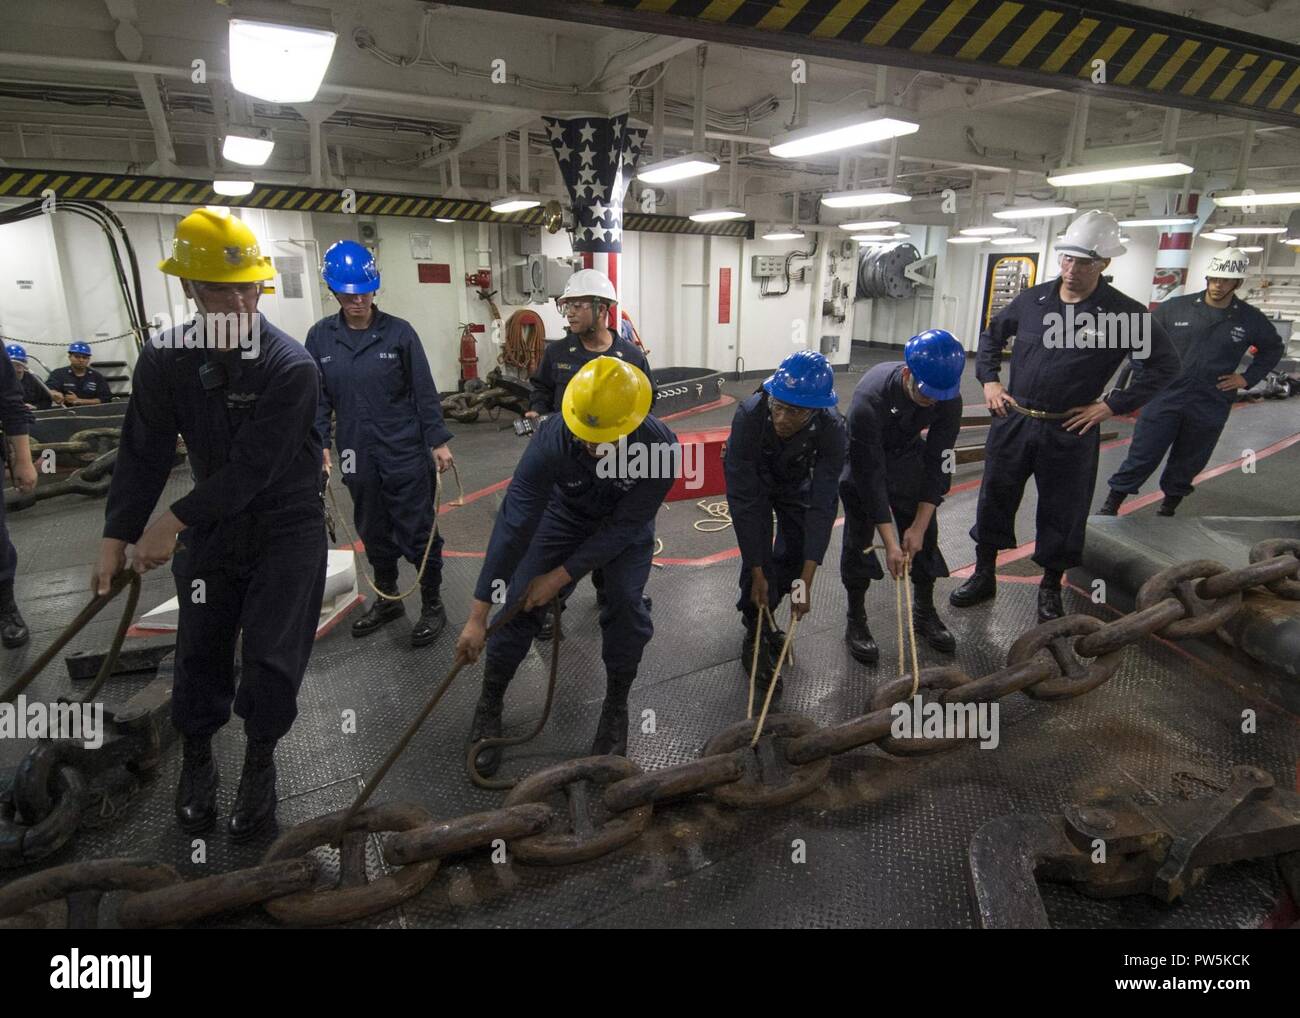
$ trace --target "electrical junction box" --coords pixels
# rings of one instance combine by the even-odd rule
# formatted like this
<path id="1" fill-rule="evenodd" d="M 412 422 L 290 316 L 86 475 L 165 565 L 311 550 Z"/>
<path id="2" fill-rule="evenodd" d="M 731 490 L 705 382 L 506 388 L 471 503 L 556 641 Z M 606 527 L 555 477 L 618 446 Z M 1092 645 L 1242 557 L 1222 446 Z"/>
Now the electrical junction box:
<path id="1" fill-rule="evenodd" d="M 575 270 L 572 262 L 565 258 L 559 257 L 545 258 L 546 266 L 546 287 L 545 296 L 549 298 L 559 297 L 563 292 L 569 278 Z"/>
<path id="2" fill-rule="evenodd" d="M 541 239 L 541 229 L 537 226 L 525 226 L 520 229 L 518 236 L 519 254 L 524 255 L 540 254 L 542 250 Z"/>
<path id="3" fill-rule="evenodd" d="M 574 270 L 568 260 L 558 257 L 549 257 L 539 254 L 530 254 L 519 268 L 520 276 L 520 289 L 528 294 L 531 303 L 543 303 L 550 299 L 561 295 L 568 280 Z"/>
<path id="4" fill-rule="evenodd" d="M 751 263 L 751 275 L 754 280 L 779 277 L 785 274 L 786 256 L 760 255 L 753 255 Z"/>
<path id="5" fill-rule="evenodd" d="M 820 352 L 824 355 L 828 357 L 838 353 L 840 342 L 840 336 L 835 334 L 829 334 L 820 336 Z"/>

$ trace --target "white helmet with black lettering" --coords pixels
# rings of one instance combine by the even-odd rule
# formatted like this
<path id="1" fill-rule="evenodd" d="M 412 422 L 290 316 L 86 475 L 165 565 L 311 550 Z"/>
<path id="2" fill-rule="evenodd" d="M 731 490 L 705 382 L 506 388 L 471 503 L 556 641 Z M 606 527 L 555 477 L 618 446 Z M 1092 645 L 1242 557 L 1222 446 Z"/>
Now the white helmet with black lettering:
<path id="1" fill-rule="evenodd" d="M 1212 257 L 1205 274 L 1207 278 L 1216 278 L 1244 280 L 1249 266 L 1249 259 L 1246 253 L 1242 249 L 1235 247 L 1227 247 L 1222 250 Z"/>
<path id="2" fill-rule="evenodd" d="M 1084 213 L 1070 225 L 1056 246 L 1058 253 L 1093 259 L 1110 259 L 1124 254 L 1126 249 L 1121 242 L 1121 231 L 1117 219 L 1108 212 L 1094 209 Z"/>

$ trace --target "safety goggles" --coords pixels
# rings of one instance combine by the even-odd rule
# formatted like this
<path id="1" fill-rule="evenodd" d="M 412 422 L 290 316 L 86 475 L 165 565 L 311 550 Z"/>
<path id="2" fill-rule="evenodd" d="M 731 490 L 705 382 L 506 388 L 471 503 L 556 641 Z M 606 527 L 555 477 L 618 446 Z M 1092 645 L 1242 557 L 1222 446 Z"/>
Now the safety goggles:
<path id="1" fill-rule="evenodd" d="M 1078 255 L 1068 254 L 1063 253 L 1059 256 L 1062 263 L 1070 262 L 1074 267 L 1085 270 L 1099 269 L 1102 265 L 1103 259 L 1097 258 L 1091 258 Z"/>
<path id="2" fill-rule="evenodd" d="M 815 409 L 794 406 L 769 397 L 769 410 L 774 418 L 779 417 L 788 418 L 794 421 L 805 422 L 813 415 Z"/>
<path id="3" fill-rule="evenodd" d="M 570 310 L 581 311 L 592 309 L 594 303 L 591 299 L 581 300 L 570 298 L 557 298 L 555 303 L 558 311 L 563 315 L 568 313 Z"/>

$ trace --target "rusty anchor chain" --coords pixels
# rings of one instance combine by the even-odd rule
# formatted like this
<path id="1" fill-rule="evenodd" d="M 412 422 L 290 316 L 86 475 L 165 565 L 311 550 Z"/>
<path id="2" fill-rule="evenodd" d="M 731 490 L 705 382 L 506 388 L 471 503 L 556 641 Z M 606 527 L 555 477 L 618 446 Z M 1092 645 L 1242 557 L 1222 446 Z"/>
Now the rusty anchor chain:
<path id="1" fill-rule="evenodd" d="M 355 806 L 285 831 L 258 866 L 185 883 L 172 879 L 173 870 L 128 860 L 76 863 L 36 873 L 0 888 L 0 924 L 39 925 L 44 919 L 33 907 L 69 895 L 82 903 L 69 911 L 68 920 L 95 921 L 84 896 L 130 886 L 117 914 L 121 925 L 162 925 L 188 922 L 259 902 L 284 923 L 315 925 L 353 921 L 389 908 L 428 887 L 443 859 L 507 842 L 518 862 L 554 866 L 594 860 L 636 840 L 651 822 L 656 805 L 703 792 L 736 809 L 791 805 L 823 788 L 834 756 L 873 743 L 886 753 L 943 752 L 963 741 L 893 738 L 894 699 L 912 691 L 933 703 L 970 704 L 994 701 L 1019 690 L 1043 700 L 1071 698 L 1097 689 L 1118 671 L 1125 648 L 1153 634 L 1174 639 L 1211 632 L 1239 609 L 1244 590 L 1263 585 L 1283 597 L 1300 600 L 1300 542 L 1266 542 L 1252 550 L 1250 565 L 1234 571 L 1214 562 L 1181 563 L 1162 571 L 1141 587 L 1136 612 L 1106 623 L 1090 616 L 1069 616 L 1031 628 L 1009 649 L 1006 666 L 978 678 L 951 667 L 928 668 L 892 681 L 875 694 L 865 714 L 827 727 L 794 714 L 770 714 L 756 746 L 748 746 L 757 722 L 745 720 L 714 735 L 699 758 L 647 773 L 625 757 L 585 757 L 546 768 L 519 782 L 500 809 L 435 822 L 417 805 Z M 1110 893 L 1162 886 L 1168 896 L 1182 894 L 1192 869 L 1224 855 L 1240 826 L 1283 827 L 1263 796 L 1269 776 L 1253 768 L 1198 821 L 1164 825 L 1165 851 L 1119 872 Z M 1069 852 L 1069 838 L 1044 820 L 1036 827 L 1007 831 L 1023 857 L 1033 862 L 1042 843 Z M 341 840 L 338 887 L 307 890 L 318 870 L 310 851 Z M 381 833 L 384 864 L 402 869 L 366 884 L 366 838 Z M 1133 838 L 1151 840 L 1141 821 L 1132 821 Z M 1016 918 L 1034 925 L 1040 916 L 1027 906 Z M 367 785 L 372 792 L 386 766 Z"/>

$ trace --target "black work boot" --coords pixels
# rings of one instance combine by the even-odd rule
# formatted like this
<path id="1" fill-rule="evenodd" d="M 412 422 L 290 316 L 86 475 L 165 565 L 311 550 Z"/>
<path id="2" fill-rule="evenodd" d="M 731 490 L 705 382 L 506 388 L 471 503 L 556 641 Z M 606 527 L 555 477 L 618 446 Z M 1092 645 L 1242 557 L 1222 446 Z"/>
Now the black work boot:
<path id="1" fill-rule="evenodd" d="M 1174 496 L 1166 494 L 1156 514 L 1163 517 L 1171 517 L 1175 515 L 1175 511 L 1182 500 L 1184 496 Z"/>
<path id="2" fill-rule="evenodd" d="M 976 548 L 977 559 L 975 569 L 967 581 L 950 593 L 949 602 L 954 607 L 969 607 L 994 598 L 997 592 L 996 565 L 997 549 L 990 545 L 977 543 Z"/>
<path id="3" fill-rule="evenodd" d="M 592 756 L 605 755 L 626 756 L 628 736 L 628 708 L 627 701 L 630 688 L 635 678 L 635 672 L 627 673 L 607 672 L 607 691 L 594 740 L 590 750 Z"/>
<path id="4" fill-rule="evenodd" d="M 764 698 L 775 670 L 776 656 L 779 650 L 775 653 L 765 631 L 763 640 L 759 641 L 757 667 L 755 674 L 756 697 Z M 756 620 L 745 619 L 745 636 L 743 640 L 740 665 L 747 681 L 754 665 Z M 778 678 L 774 696 L 779 697 L 783 689 L 783 680 Z"/>
<path id="5" fill-rule="evenodd" d="M 1127 496 L 1127 493 L 1111 489 L 1107 498 L 1103 505 L 1097 511 L 1096 515 L 1113 516 L 1118 515 L 1118 511 Z"/>
<path id="6" fill-rule="evenodd" d="M 402 601 L 383 598 L 376 595 L 371 602 L 366 612 L 351 625 L 352 637 L 359 638 L 370 635 L 391 621 L 406 616 Z M 380 577 L 377 572 L 374 585 L 380 591 L 394 597 L 398 593 L 396 578 Z"/>
<path id="7" fill-rule="evenodd" d="M 954 653 L 956 648 L 956 639 L 947 628 L 938 614 L 933 603 L 933 581 L 923 583 L 919 582 L 914 585 L 913 614 L 913 627 L 916 634 L 925 640 L 934 649 L 944 653 Z"/>
<path id="8" fill-rule="evenodd" d="M 24 645 L 30 641 L 30 633 L 24 619 L 21 615 L 14 599 L 14 584 L 12 579 L 0 583 L 0 642 L 6 648 L 13 649 Z"/>
<path id="9" fill-rule="evenodd" d="M 502 718 L 504 693 L 512 677 L 495 668 L 489 663 L 485 668 L 483 684 L 472 722 L 468 742 L 469 747 L 482 739 L 500 737 L 502 733 Z M 500 746 L 484 748 L 476 755 L 475 766 L 479 774 L 485 777 L 491 777 L 497 772 L 502 762 L 503 750 Z"/>
<path id="10" fill-rule="evenodd" d="M 411 647 L 422 647 L 431 643 L 441 634 L 446 624 L 446 613 L 440 597 L 440 587 L 431 584 L 422 587 L 421 591 L 422 605 L 420 617 L 411 634 Z"/>
<path id="11" fill-rule="evenodd" d="M 217 816 L 217 792 L 219 780 L 218 770 L 211 748 L 211 736 L 198 737 L 189 736 L 184 739 L 182 768 L 176 794 L 175 811 L 178 824 L 185 833 L 201 833 L 209 830 L 214 826 Z"/>
<path id="12" fill-rule="evenodd" d="M 1060 585 L 1044 583 L 1039 586 L 1038 594 L 1037 617 L 1040 624 L 1054 619 L 1061 618 L 1064 614 Z"/>
<path id="13" fill-rule="evenodd" d="M 868 627 L 865 610 L 865 590 L 848 590 L 848 622 L 845 635 L 845 640 L 854 659 L 866 665 L 875 665 L 879 658 L 879 649 Z"/>
<path id="14" fill-rule="evenodd" d="M 255 836 L 274 818 L 277 804 L 276 789 L 276 769 L 274 760 L 275 740 L 258 739 L 249 736 L 234 809 L 228 823 L 229 838 L 235 842 L 243 842 Z"/>

